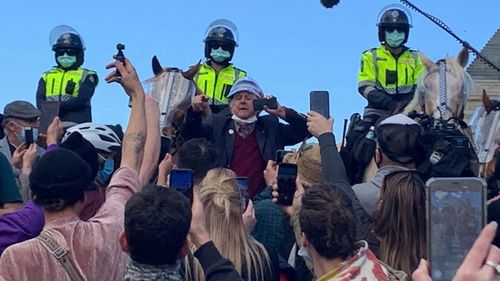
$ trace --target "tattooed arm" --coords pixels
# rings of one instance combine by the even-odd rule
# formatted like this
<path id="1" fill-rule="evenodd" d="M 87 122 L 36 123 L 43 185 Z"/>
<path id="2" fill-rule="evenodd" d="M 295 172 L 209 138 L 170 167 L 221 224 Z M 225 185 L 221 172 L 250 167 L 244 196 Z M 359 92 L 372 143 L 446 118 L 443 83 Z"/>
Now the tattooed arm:
<path id="1" fill-rule="evenodd" d="M 116 72 L 111 73 L 106 77 L 106 81 L 111 82 L 115 81 L 121 84 L 127 94 L 130 98 L 131 111 L 129 120 L 122 144 L 122 154 L 121 167 L 129 167 L 133 169 L 138 173 L 140 169 L 143 158 L 146 135 L 145 97 L 144 91 L 136 72 L 133 66 L 127 58 L 124 63 L 117 61 L 107 66 L 108 68 L 117 67 L 115 68 L 121 72 L 121 78 L 116 77 Z"/>

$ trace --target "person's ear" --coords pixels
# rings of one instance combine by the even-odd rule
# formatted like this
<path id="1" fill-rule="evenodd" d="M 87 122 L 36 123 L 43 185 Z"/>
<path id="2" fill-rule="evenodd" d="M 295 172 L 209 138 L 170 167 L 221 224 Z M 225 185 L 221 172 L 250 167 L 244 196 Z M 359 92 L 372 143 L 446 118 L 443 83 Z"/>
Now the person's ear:
<path id="1" fill-rule="evenodd" d="M 190 249 L 188 239 L 186 239 L 183 246 L 180 250 L 179 255 L 178 254 L 179 259 L 182 259 L 189 253 Z"/>
<path id="2" fill-rule="evenodd" d="M 119 235 L 119 239 L 118 237 L 119 243 L 123 252 L 128 253 L 129 250 L 128 245 L 128 244 L 124 230 L 122 230 Z"/>
<path id="3" fill-rule="evenodd" d="M 302 247 L 307 248 L 308 248 L 310 243 L 307 238 L 306 234 L 303 232 L 301 233 Z"/>
<path id="4" fill-rule="evenodd" d="M 377 146 L 375 150 L 374 156 L 374 160 L 377 165 L 382 161 L 382 153 L 380 149 L 381 148 Z"/>

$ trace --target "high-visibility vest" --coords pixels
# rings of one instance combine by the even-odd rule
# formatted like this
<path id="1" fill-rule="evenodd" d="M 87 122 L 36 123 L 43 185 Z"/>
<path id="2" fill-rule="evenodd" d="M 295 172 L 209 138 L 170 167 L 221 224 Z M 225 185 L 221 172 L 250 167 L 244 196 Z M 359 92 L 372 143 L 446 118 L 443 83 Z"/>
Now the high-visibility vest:
<path id="1" fill-rule="evenodd" d="M 213 68 L 205 62 L 201 66 L 195 78 L 195 82 L 198 88 L 207 96 L 212 99 L 214 104 L 228 104 L 229 101 L 227 97 L 228 93 L 235 81 L 242 77 L 246 77 L 246 72 L 235 67 L 231 64 L 224 68 L 223 68 L 217 73 L 214 68 Z"/>
<path id="2" fill-rule="evenodd" d="M 382 45 L 362 53 L 361 66 L 358 76 L 358 88 L 367 86 L 362 93 L 366 98 L 368 93 L 376 89 L 384 91 L 388 94 L 405 94 L 414 93 L 419 77 L 423 72 L 425 68 L 419 56 L 417 51 L 406 49 L 397 59 Z M 397 77 L 392 77 L 393 81 L 387 81 L 387 74 L 392 72 Z"/>
<path id="3" fill-rule="evenodd" d="M 89 75 L 97 75 L 96 72 L 89 70 L 81 68 L 74 70 L 65 71 L 65 70 L 58 68 L 52 68 L 52 69 L 42 74 L 42 77 L 45 82 L 46 89 L 45 93 L 47 101 L 66 101 L 78 96 L 80 85 Z M 73 84 L 73 87 L 68 87 L 68 83 Z M 71 92 L 66 92 L 71 90 Z"/>

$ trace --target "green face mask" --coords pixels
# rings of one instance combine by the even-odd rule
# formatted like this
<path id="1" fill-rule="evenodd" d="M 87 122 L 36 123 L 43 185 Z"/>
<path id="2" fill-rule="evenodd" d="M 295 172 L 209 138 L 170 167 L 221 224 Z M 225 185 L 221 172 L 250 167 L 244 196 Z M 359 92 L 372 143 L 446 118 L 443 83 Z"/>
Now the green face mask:
<path id="1" fill-rule="evenodd" d="M 57 57 L 57 61 L 63 68 L 67 68 L 71 67 L 75 62 L 76 64 L 76 56 L 70 56 L 66 54 L 68 53 L 64 53 L 64 55 L 60 56 Z"/>
<path id="2" fill-rule="evenodd" d="M 405 38 L 405 34 L 404 32 L 400 32 L 397 30 L 392 31 L 394 32 L 389 32 L 385 31 L 385 41 L 390 47 L 395 48 L 399 47 L 401 45 Z"/>
<path id="3" fill-rule="evenodd" d="M 230 57 L 231 55 L 229 51 L 225 51 L 220 47 L 217 49 L 211 49 L 211 51 L 210 55 L 215 61 L 219 63 L 222 62 Z"/>

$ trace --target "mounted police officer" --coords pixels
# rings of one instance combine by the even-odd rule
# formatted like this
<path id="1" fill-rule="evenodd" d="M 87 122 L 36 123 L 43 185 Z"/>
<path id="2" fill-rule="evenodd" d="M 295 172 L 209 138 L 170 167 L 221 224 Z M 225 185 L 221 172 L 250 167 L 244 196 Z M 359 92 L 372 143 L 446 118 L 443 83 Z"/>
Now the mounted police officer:
<path id="1" fill-rule="evenodd" d="M 91 111 L 91 98 L 98 83 L 98 77 L 95 71 L 80 68 L 84 61 L 84 54 L 85 48 L 84 43 L 80 35 L 72 28 L 65 25 L 55 27 L 51 33 L 50 39 L 55 56 L 57 66 L 43 73 L 39 81 L 36 97 L 38 108 L 43 111 L 42 106 L 47 102 L 59 102 L 59 110 L 58 115 L 62 121 L 78 123 L 88 122 L 92 122 Z"/>
<path id="2" fill-rule="evenodd" d="M 201 66 L 194 80 L 198 88 L 210 99 L 209 103 L 214 114 L 227 107 L 229 100 L 227 96 L 232 86 L 237 79 L 246 76 L 246 72 L 235 67 L 231 62 L 235 49 L 238 45 L 238 31 L 234 23 L 226 19 L 218 19 L 211 23 L 207 29 L 204 40 L 205 46 L 204 54 L 207 59 Z"/>
<path id="3" fill-rule="evenodd" d="M 409 31 L 412 26 L 410 14 L 403 6 L 394 4 L 384 8 L 379 15 L 377 24 L 378 28 L 378 38 L 381 43 L 379 47 L 368 50 L 362 53 L 361 66 L 358 76 L 358 90 L 368 101 L 364 114 L 364 120 L 369 122 L 373 125 L 382 117 L 395 114 L 401 111 L 411 100 L 415 91 L 418 79 L 424 70 L 424 66 L 419 56 L 417 51 L 412 50 L 405 46 L 409 36 Z"/>
<path id="4" fill-rule="evenodd" d="M 362 119 L 360 115 L 356 113 L 351 117 L 346 146 L 341 153 L 352 184 L 361 182 L 364 170 L 372 158 L 375 151 L 375 128 L 380 121 L 403 110 L 406 105 L 412 100 L 419 77 L 423 72 L 425 68 L 417 51 L 412 50 L 405 46 L 409 36 L 409 31 L 412 26 L 409 12 L 401 5 L 394 4 L 385 7 L 379 14 L 377 23 L 378 31 L 378 38 L 381 43 L 378 47 L 362 52 L 361 65 L 358 76 L 358 92 L 368 100 Z"/>

